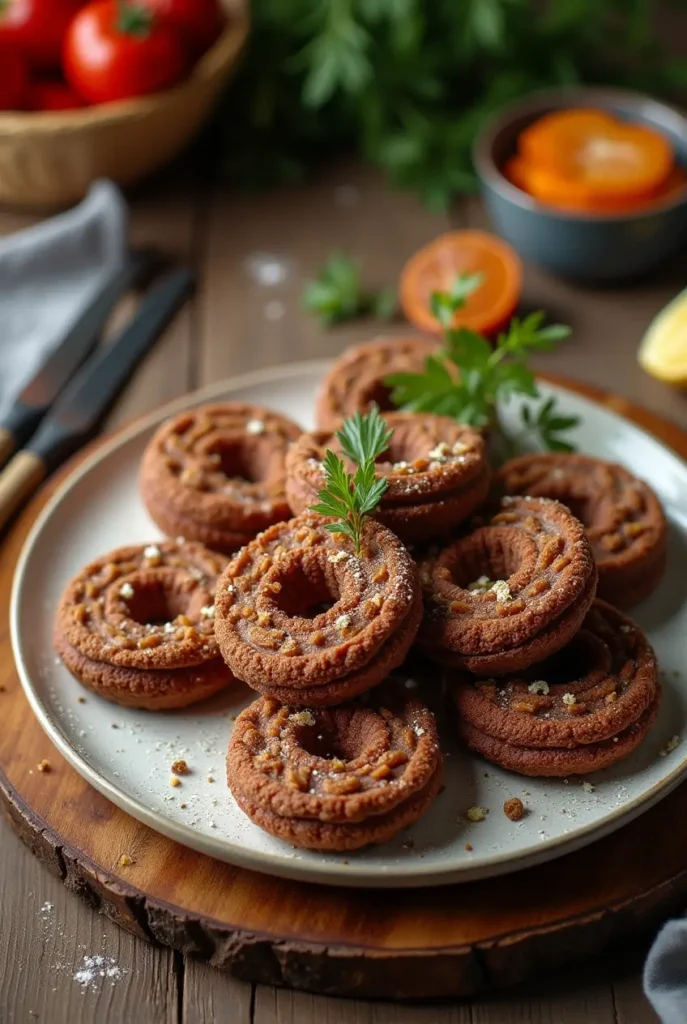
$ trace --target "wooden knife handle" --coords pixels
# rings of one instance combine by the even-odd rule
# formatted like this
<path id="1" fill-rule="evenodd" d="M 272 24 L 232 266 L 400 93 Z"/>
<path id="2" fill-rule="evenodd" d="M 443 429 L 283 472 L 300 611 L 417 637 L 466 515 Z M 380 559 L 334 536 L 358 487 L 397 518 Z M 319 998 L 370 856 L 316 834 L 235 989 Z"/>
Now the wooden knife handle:
<path id="1" fill-rule="evenodd" d="M 8 460 L 16 447 L 14 435 L 7 429 L 3 427 L 0 427 L 0 466 L 4 465 Z"/>
<path id="2" fill-rule="evenodd" d="M 12 515 L 33 493 L 45 478 L 47 474 L 46 466 L 42 459 L 31 451 L 23 450 L 16 454 L 0 474 L 0 530 L 5 525 Z"/>

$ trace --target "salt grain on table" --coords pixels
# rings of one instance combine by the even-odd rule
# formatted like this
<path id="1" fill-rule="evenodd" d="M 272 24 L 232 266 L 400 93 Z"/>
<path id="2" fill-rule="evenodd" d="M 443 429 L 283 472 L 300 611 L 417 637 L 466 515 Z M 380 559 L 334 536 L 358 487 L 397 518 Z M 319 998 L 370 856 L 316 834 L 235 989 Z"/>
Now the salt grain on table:
<path id="1" fill-rule="evenodd" d="M 263 287 L 274 287 L 284 283 L 290 275 L 290 270 L 288 261 L 276 255 L 256 252 L 250 255 L 245 263 L 246 268 L 255 281 Z"/>
<path id="2" fill-rule="evenodd" d="M 95 955 L 84 955 L 81 967 L 76 970 L 73 976 L 73 980 L 80 984 L 84 990 L 90 988 L 94 989 L 101 983 L 101 979 L 111 980 L 112 984 L 128 972 L 121 968 L 112 957 L 97 954 Z"/>

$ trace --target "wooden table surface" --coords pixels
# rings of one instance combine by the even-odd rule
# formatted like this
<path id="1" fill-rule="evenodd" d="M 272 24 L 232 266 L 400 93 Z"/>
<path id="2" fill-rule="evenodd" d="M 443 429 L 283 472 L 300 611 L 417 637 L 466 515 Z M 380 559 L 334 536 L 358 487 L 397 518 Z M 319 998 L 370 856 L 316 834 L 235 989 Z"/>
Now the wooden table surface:
<path id="1" fill-rule="evenodd" d="M 357 322 L 326 333 L 301 309 L 302 286 L 333 248 L 341 248 L 362 260 L 365 279 L 372 285 L 393 283 L 405 259 L 419 246 L 449 228 L 484 224 L 478 201 L 466 201 L 448 215 L 428 213 L 413 196 L 388 190 L 376 174 L 357 164 L 339 164 L 306 185 L 253 198 L 229 194 L 222 186 L 209 186 L 190 162 L 132 195 L 132 241 L 154 245 L 197 269 L 201 285 L 194 300 L 176 320 L 119 401 L 109 424 L 115 426 L 197 386 L 239 373 L 296 360 L 328 356 L 379 331 L 375 324 Z M 168 949 L 156 948 L 124 932 L 64 889 L 0 821 L 0 1023 L 43 1021 L 47 1024 L 236 1024 L 556 1024 L 650 1024 L 657 1020 L 641 993 L 640 969 L 647 942 L 606 961 L 580 966 L 522 989 L 454 1005 L 400 1006 L 331 999 L 239 983 Z M 574 337 L 554 355 L 542 357 L 540 367 L 612 389 L 687 427 L 687 397 L 645 376 L 635 361 L 637 345 L 652 316 L 687 282 L 687 261 L 680 260 L 647 282 L 626 287 L 583 290 L 527 267 L 523 308 L 541 308 L 574 328 Z M 288 270 L 285 281 L 269 287 L 255 279 L 254 259 L 263 254 L 277 256 Z M 25 226 L 33 220 L 19 214 L 1 213 L 0 234 Z M 111 977 L 90 977 L 85 957 L 103 956 Z M 404 327 L 384 326 L 385 334 Z"/>

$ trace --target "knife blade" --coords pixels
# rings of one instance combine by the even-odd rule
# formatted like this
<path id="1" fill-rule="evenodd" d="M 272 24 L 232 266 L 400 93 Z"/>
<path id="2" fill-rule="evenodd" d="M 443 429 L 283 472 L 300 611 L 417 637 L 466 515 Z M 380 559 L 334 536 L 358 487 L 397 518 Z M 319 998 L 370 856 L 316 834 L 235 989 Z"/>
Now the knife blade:
<path id="1" fill-rule="evenodd" d="M 115 399 L 139 363 L 192 292 L 195 279 L 186 269 L 179 269 L 168 274 L 147 293 L 133 319 L 106 348 L 96 351 L 85 363 L 59 397 L 26 446 L 15 455 L 0 474 L 0 530 L 21 504 L 53 470 L 81 447 L 94 433 Z"/>
<path id="2" fill-rule="evenodd" d="M 0 466 L 31 437 L 43 417 L 74 373 L 93 350 L 106 323 L 115 306 L 127 291 L 145 278 L 156 260 L 156 254 L 151 250 L 137 250 L 128 254 L 123 265 L 109 274 L 81 315 L 67 330 L 30 381 L 25 385 L 7 414 L 0 421 Z"/>

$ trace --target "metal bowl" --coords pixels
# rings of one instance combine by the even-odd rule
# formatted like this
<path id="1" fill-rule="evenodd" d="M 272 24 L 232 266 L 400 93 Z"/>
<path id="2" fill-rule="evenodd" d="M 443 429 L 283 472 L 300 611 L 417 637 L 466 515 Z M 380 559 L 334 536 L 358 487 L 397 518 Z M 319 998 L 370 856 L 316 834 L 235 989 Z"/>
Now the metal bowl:
<path id="1" fill-rule="evenodd" d="M 593 282 L 616 281 L 642 275 L 678 251 L 687 239 L 687 192 L 655 202 L 647 210 L 620 214 L 597 214 L 560 211 L 537 200 L 510 183 L 500 171 L 506 160 L 515 153 L 519 132 L 544 114 L 569 107 L 590 107 L 604 110 L 624 119 L 654 127 L 669 139 L 674 148 L 677 162 L 687 168 L 687 117 L 675 108 L 641 94 L 604 88 L 572 88 L 538 92 L 510 105 L 486 125 L 475 143 L 474 160 L 486 206 L 495 229 L 518 250 L 524 258 L 566 276 Z"/>

